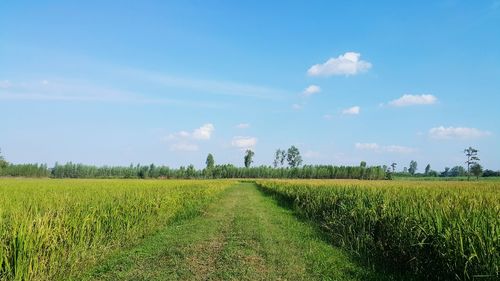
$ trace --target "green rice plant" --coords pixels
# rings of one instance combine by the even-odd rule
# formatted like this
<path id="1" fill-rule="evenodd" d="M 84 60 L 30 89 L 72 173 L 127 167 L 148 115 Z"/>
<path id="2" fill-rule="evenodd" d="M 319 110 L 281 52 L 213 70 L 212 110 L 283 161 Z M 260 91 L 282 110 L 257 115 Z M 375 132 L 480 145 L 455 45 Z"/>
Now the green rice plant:
<path id="1" fill-rule="evenodd" d="M 216 197 L 234 181 L 179 181 L 145 180 L 64 180 L 42 179 L 0 179 L 0 280 L 46 280 L 63 279 L 70 274 L 81 271 L 82 268 L 96 263 L 110 251 L 132 244 L 147 235 L 177 218 L 191 215 Z"/>
<path id="2" fill-rule="evenodd" d="M 262 189 L 292 204 L 297 211 L 304 216 L 319 223 L 332 236 L 332 241 L 352 251 L 369 262 L 394 270 L 399 270 L 431 280 L 498 280 L 500 260 L 500 182 L 396 182 L 382 181 L 364 182 L 352 180 L 261 180 L 257 182 Z"/>

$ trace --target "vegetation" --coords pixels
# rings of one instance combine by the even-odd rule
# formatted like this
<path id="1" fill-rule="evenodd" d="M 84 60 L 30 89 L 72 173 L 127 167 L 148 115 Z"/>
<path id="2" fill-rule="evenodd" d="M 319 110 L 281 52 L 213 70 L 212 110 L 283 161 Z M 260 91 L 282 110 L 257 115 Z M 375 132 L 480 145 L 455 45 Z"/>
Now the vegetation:
<path id="1" fill-rule="evenodd" d="M 73 271 L 78 271 L 82 264 L 95 262 L 103 253 L 125 246 L 142 237 L 151 233 L 176 218 L 192 214 L 218 196 L 221 192 L 234 183 L 233 181 L 135 181 L 93 180 L 1 179 L 0 184 L 0 280 L 51 280 L 59 278 Z"/>
<path id="2" fill-rule="evenodd" d="M 255 153 L 251 150 L 249 149 L 247 150 L 246 150 L 244 158 L 244 164 L 245 168 L 249 168 L 250 166 L 253 162 L 253 157 Z"/>
<path id="3" fill-rule="evenodd" d="M 428 280 L 471 280 L 476 277 L 485 280 L 498 280 L 500 260 L 500 204 L 500 182 L 494 182 L 392 182 L 386 181 L 364 182 L 343 180 L 339 181 L 294 181 L 261 180 L 256 181 L 262 189 L 293 205 L 302 215 L 319 223 L 331 236 L 332 241 L 354 252 L 371 263 L 388 268 L 397 268 Z"/>
<path id="4" fill-rule="evenodd" d="M 84 280 L 305 280 L 367 281 L 391 279 L 355 262 L 350 255 L 340 249 L 333 247 L 323 239 L 322 235 L 314 225 L 298 220 L 291 210 L 280 207 L 273 198 L 263 195 L 253 183 L 242 183 L 227 189 L 219 200 L 204 210 L 203 215 L 176 222 L 172 227 L 165 228 L 135 247 L 121 251 L 100 264 L 85 274 Z"/>
<path id="5" fill-rule="evenodd" d="M 471 165 L 476 165 L 480 159 L 478 158 L 477 153 L 478 155 L 478 150 L 471 147 L 470 147 L 466 149 L 465 148 L 464 152 L 467 158 L 467 161 L 465 162 L 467 165 L 467 174 L 468 180 L 470 179 L 470 175 L 471 171 L 470 169 Z"/>
<path id="6" fill-rule="evenodd" d="M 294 168 L 299 167 L 302 163 L 302 158 L 298 149 L 298 148 L 292 145 L 287 151 L 287 153 L 286 157 L 289 167 Z"/>

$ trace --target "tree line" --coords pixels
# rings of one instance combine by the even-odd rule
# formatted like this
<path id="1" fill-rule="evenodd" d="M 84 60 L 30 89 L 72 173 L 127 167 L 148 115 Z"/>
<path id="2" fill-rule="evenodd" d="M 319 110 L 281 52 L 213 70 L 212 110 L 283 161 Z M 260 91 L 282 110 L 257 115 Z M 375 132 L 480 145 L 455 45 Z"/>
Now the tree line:
<path id="1" fill-rule="evenodd" d="M 404 167 L 402 172 L 395 172 L 395 169 L 398 163 L 392 163 L 388 172 L 392 172 L 393 175 L 398 176 L 427 177 L 466 177 L 469 181 L 471 176 L 475 176 L 477 180 L 480 176 L 485 177 L 500 177 L 500 171 L 495 171 L 487 169 L 483 169 L 482 165 L 479 164 L 480 159 L 478 156 L 478 150 L 471 147 L 467 147 L 464 151 L 466 161 L 463 163 L 466 165 L 466 169 L 462 166 L 458 165 L 451 168 L 446 166 L 443 171 L 439 172 L 431 169 L 430 164 L 427 164 L 425 168 L 423 173 L 417 173 L 418 167 L 418 163 L 413 160 L 409 163 L 408 167 Z"/>
<path id="2" fill-rule="evenodd" d="M 206 167 L 202 169 L 197 169 L 192 165 L 173 168 L 166 166 L 147 165 L 113 166 L 96 166 L 72 163 L 60 164 L 56 163 L 53 167 L 49 167 L 45 164 L 16 164 L 8 163 L 0 153 L 0 176 L 23 177 L 81 178 L 112 178 L 135 179 L 159 178 L 172 179 L 198 179 L 207 178 L 211 179 L 232 178 L 270 178 L 327 179 L 359 179 L 372 180 L 391 179 L 395 176 L 430 177 L 457 177 L 473 175 L 477 177 L 482 176 L 487 177 L 500 176 L 500 171 L 483 170 L 479 162 L 478 151 L 470 147 L 465 150 L 467 170 L 461 166 L 456 166 L 452 168 L 446 168 L 441 172 L 432 170 L 430 164 L 426 166 L 423 173 L 418 173 L 418 163 L 412 160 L 408 166 L 403 168 L 402 172 L 396 172 L 397 162 L 390 165 L 368 167 L 365 161 L 361 162 L 359 166 L 309 165 L 302 165 L 303 160 L 297 147 L 293 146 L 287 149 L 276 149 L 275 158 L 271 166 L 264 166 L 252 167 L 254 153 L 251 149 L 246 150 L 243 159 L 244 167 L 238 167 L 231 164 L 222 164 L 216 165 L 214 155 L 209 153 L 206 159 Z"/>
<path id="3" fill-rule="evenodd" d="M 65 164 L 56 164 L 50 168 L 44 164 L 15 164 L 9 163 L 0 155 L 0 176 L 25 177 L 79 178 L 112 178 L 135 179 L 161 178 L 170 179 L 196 179 L 207 178 L 211 179 L 232 178 L 289 178 L 310 179 L 314 178 L 325 179 L 364 179 L 371 180 L 388 178 L 385 170 L 379 166 L 370 167 L 364 166 L 302 165 L 300 152 L 294 145 L 287 150 L 280 150 L 278 162 L 271 166 L 263 166 L 252 167 L 254 152 L 250 150 L 245 151 L 244 159 L 244 167 L 238 167 L 231 164 L 216 165 L 213 154 L 208 154 L 206 161 L 206 167 L 202 169 L 197 169 L 192 165 L 173 168 L 166 166 L 147 165 L 113 166 L 98 166 L 79 164 L 70 162 Z"/>

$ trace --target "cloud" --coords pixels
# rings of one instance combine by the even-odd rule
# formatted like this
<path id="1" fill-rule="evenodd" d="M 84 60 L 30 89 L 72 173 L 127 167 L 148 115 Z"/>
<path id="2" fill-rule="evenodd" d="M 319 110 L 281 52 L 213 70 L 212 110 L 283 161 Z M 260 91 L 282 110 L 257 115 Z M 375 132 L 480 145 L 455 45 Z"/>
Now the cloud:
<path id="1" fill-rule="evenodd" d="M 11 87 L 12 85 L 9 80 L 3 80 L 1 81 L 0 82 L 0 89 L 6 89 Z"/>
<path id="2" fill-rule="evenodd" d="M 41 84 L 42 83 L 44 85 L 48 85 L 49 83 L 49 81 L 47 80 L 42 80 Z"/>
<path id="3" fill-rule="evenodd" d="M 380 148 L 378 144 L 376 143 L 355 143 L 355 145 L 356 149 L 363 150 L 378 150 Z"/>
<path id="4" fill-rule="evenodd" d="M 234 147 L 236 147 L 243 150 L 253 148 L 257 143 L 257 138 L 253 137 L 238 136 L 234 136 L 236 137 L 233 137 L 231 144 Z"/>
<path id="5" fill-rule="evenodd" d="M 351 52 L 346 52 L 345 54 L 341 55 L 336 58 L 331 58 L 322 64 L 317 64 L 310 67 L 307 72 L 309 76 L 323 76 L 344 75 L 348 76 L 357 74 L 368 71 L 372 66 L 372 64 L 366 61 L 360 60 L 361 53 Z"/>
<path id="6" fill-rule="evenodd" d="M 195 129 L 191 132 L 186 131 L 184 130 L 177 132 L 171 134 L 166 137 L 166 140 L 180 140 L 184 139 L 203 140 L 209 140 L 211 137 L 215 129 L 214 125 L 210 123 L 206 123 L 200 127 Z"/>
<path id="7" fill-rule="evenodd" d="M 148 97 L 141 94 L 134 93 L 98 84 L 88 81 L 77 79 L 59 79 L 45 83 L 42 81 L 29 81 L 21 83 L 12 84 L 8 81 L 0 81 L 0 100 L 25 100 L 48 101 L 77 102 L 102 102 L 121 103 L 144 104 L 161 104 L 177 106 L 184 106 L 210 108 L 219 108 L 227 106 L 221 103 L 166 98 L 156 97 Z"/>
<path id="8" fill-rule="evenodd" d="M 214 95 L 222 95 L 254 98 L 261 99 L 280 99 L 289 94 L 285 90 L 264 86 L 245 83 L 229 81 L 204 79 L 176 76 L 162 73 L 139 69 L 132 69 L 117 69 L 117 72 L 128 77 L 132 80 L 139 80 L 143 82 L 151 83 L 168 88 L 194 91 Z"/>
<path id="9" fill-rule="evenodd" d="M 307 97 L 317 93 L 321 92 L 321 88 L 319 86 L 315 85 L 310 85 L 303 91 L 303 95 Z"/>
<path id="10" fill-rule="evenodd" d="M 194 144 L 184 143 L 175 143 L 170 146 L 170 150 L 175 151 L 185 151 L 190 152 L 197 151 L 198 149 L 198 145 Z"/>
<path id="11" fill-rule="evenodd" d="M 390 153 L 407 154 L 417 151 L 415 148 L 397 145 L 391 145 L 383 146 L 376 143 L 355 143 L 355 148 L 359 150 L 371 151 L 376 152 L 386 152 Z"/>
<path id="12" fill-rule="evenodd" d="M 200 127 L 195 129 L 191 132 L 183 130 L 178 132 L 173 133 L 164 138 L 166 141 L 173 142 L 170 146 L 170 150 L 175 151 L 198 151 L 198 145 L 191 142 L 195 142 L 201 140 L 209 140 L 211 137 L 215 129 L 214 125 L 210 123 L 206 123 Z"/>
<path id="13" fill-rule="evenodd" d="M 212 134 L 215 129 L 215 128 L 212 123 L 209 123 L 205 124 L 199 128 L 194 130 L 193 134 L 192 135 L 194 139 L 204 140 L 208 140 L 210 139 Z"/>
<path id="14" fill-rule="evenodd" d="M 298 110 L 302 109 L 302 105 L 298 104 L 292 104 L 292 109 L 297 110 Z"/>
<path id="15" fill-rule="evenodd" d="M 235 126 L 235 127 L 239 129 L 245 129 L 250 127 L 250 124 L 248 123 L 241 123 Z"/>
<path id="16" fill-rule="evenodd" d="M 429 94 L 415 95 L 406 94 L 401 97 L 395 100 L 389 102 L 389 105 L 397 107 L 411 106 L 416 105 L 431 105 L 436 103 L 438 99 L 434 96 Z"/>
<path id="17" fill-rule="evenodd" d="M 349 108 L 348 108 L 342 111 L 342 114 L 347 115 L 358 115 L 360 112 L 360 107 L 358 106 L 354 106 Z"/>
<path id="18" fill-rule="evenodd" d="M 447 127 L 441 126 L 439 127 L 431 128 L 429 131 L 429 137 L 436 139 L 474 139 L 489 136 L 493 133 L 487 131 L 482 131 L 478 129 L 474 128 L 460 127 Z"/>

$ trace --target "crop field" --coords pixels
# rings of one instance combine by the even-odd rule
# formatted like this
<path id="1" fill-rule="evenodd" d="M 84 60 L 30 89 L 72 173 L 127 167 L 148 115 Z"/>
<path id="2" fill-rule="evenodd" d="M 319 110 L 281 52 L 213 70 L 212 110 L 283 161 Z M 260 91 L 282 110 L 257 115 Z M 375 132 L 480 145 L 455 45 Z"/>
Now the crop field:
<path id="1" fill-rule="evenodd" d="M 260 180 L 256 182 L 261 189 L 292 205 L 301 215 L 320 224 L 336 244 L 354 253 L 371 263 L 409 272 L 413 275 L 430 280 L 498 280 L 500 263 L 500 181 L 478 182 L 375 181 L 371 182 L 348 180 Z"/>
<path id="2" fill-rule="evenodd" d="M 0 179 L 0 280 L 373 280 L 498 280 L 500 260 L 500 181 L 465 182 L 461 181 L 378 181 L 343 180 L 250 180 L 242 182 L 234 180 L 118 180 Z"/>
<path id="3" fill-rule="evenodd" d="M 53 280 L 79 270 L 84 266 L 91 265 L 107 252 L 129 245 L 143 236 L 153 232 L 168 222 L 176 218 L 190 215 L 200 207 L 210 202 L 234 182 L 230 181 L 150 181 L 128 180 L 59 180 L 37 179 L 0 179 L 0 280 Z"/>

